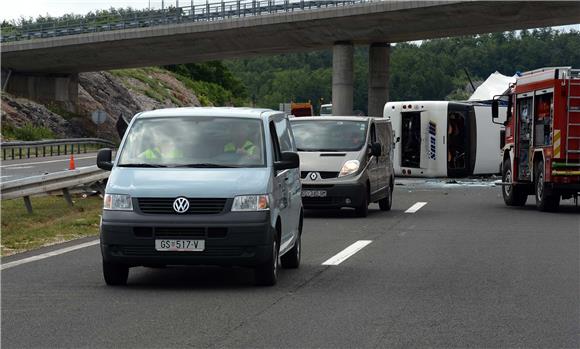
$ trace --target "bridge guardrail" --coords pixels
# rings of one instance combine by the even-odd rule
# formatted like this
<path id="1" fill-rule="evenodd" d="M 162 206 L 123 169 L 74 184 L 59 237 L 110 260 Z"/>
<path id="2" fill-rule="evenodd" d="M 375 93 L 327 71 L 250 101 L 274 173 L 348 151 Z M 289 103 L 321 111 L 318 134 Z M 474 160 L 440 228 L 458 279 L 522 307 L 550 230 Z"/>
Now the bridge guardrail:
<path id="1" fill-rule="evenodd" d="M 383 0 L 315 0 L 309 1 L 301 0 L 297 1 L 285 0 L 231 0 L 220 2 L 169 8 L 160 10 L 138 10 L 112 18 L 110 14 L 100 17 L 96 16 L 88 19 L 68 21 L 58 21 L 29 24 L 16 27 L 7 27 L 3 28 L 4 35 L 0 36 L 0 42 L 7 42 L 73 35 L 106 31 L 148 27 L 189 22 L 211 21 L 260 15 L 291 12 L 332 7 L 345 6 Z"/>
<path id="2" fill-rule="evenodd" d="M 77 154 L 81 153 L 81 146 L 84 153 L 87 151 L 87 146 L 94 145 L 100 145 L 113 148 L 117 145 L 113 142 L 108 140 L 97 138 L 74 138 L 70 139 L 47 140 L 35 141 L 26 141 L 4 142 L 0 143 L 0 147 L 2 150 L 2 160 L 13 159 L 18 159 L 34 157 L 60 155 Z"/>
<path id="3" fill-rule="evenodd" d="M 108 178 L 110 172 L 101 170 L 95 166 L 90 166 L 72 170 L 64 171 L 10 181 L 0 183 L 0 192 L 3 199 L 14 199 L 22 197 L 29 213 L 32 213 L 32 205 L 30 200 L 30 196 L 62 190 L 64 198 L 71 207 L 73 204 L 70 196 L 69 189 L 78 186 L 86 186 L 103 180 Z M 103 191 L 102 186 L 97 186 L 102 193 Z"/>

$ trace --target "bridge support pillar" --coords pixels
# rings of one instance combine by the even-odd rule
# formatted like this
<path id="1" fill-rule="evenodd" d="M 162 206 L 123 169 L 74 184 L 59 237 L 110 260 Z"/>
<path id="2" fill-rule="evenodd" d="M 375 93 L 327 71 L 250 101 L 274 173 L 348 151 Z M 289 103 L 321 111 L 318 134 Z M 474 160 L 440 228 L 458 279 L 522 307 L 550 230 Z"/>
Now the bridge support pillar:
<path id="1" fill-rule="evenodd" d="M 77 108 L 78 96 L 78 74 L 41 74 L 13 72 L 6 83 L 6 92 L 16 96 L 26 98 L 44 104 L 55 104 L 59 107 L 71 112 L 75 112 Z"/>
<path id="2" fill-rule="evenodd" d="M 350 42 L 338 42 L 334 44 L 333 51 L 333 64 L 332 87 L 332 93 L 333 115 L 353 115 L 353 102 L 354 60 L 354 45 Z"/>
<path id="3" fill-rule="evenodd" d="M 368 91 L 368 116 L 382 117 L 384 106 L 388 100 L 389 92 L 388 86 L 389 76 L 389 67 L 390 43 L 374 43 L 370 45 L 369 52 Z"/>

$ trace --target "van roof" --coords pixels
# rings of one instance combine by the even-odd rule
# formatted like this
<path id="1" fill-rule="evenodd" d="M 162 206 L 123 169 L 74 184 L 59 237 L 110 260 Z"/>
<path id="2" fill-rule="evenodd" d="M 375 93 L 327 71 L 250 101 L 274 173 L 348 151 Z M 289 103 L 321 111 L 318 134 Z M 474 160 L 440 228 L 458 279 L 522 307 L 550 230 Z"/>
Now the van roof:
<path id="1" fill-rule="evenodd" d="M 373 117 L 369 117 L 365 116 L 364 117 L 358 116 L 313 116 L 311 117 L 295 117 L 290 119 L 292 121 L 313 120 L 322 121 L 326 120 L 329 121 L 367 121 Z"/>
<path id="2" fill-rule="evenodd" d="M 183 107 L 181 108 L 166 108 L 142 112 L 137 115 L 138 118 L 169 117 L 196 117 L 201 116 L 206 117 L 210 116 L 221 117 L 256 118 L 261 119 L 267 117 L 273 114 L 283 113 L 269 109 L 249 108 L 227 107 Z"/>

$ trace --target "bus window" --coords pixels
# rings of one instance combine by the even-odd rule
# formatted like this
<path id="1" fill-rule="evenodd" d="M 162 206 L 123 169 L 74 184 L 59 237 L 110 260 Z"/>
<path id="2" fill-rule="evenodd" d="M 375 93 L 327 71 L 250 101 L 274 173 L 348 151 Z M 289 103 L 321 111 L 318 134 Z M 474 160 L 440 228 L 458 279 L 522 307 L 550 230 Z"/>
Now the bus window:
<path id="1" fill-rule="evenodd" d="M 449 170 L 461 170 L 466 168 L 466 157 L 467 153 L 466 134 L 466 121 L 465 114 L 455 111 L 450 111 L 448 115 L 448 130 L 447 134 L 448 144 L 448 156 L 447 158 Z"/>
<path id="2" fill-rule="evenodd" d="M 421 123 L 420 112 L 402 112 L 401 143 L 401 166 L 405 167 L 420 168 L 420 163 L 421 137 L 420 133 Z"/>

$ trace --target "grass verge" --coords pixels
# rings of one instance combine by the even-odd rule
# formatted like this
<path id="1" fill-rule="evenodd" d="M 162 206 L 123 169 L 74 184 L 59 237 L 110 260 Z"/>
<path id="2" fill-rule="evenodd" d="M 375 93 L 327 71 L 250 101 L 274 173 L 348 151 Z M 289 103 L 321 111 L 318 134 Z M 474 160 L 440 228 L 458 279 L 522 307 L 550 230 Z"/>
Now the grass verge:
<path id="1" fill-rule="evenodd" d="M 69 207 L 63 198 L 58 196 L 31 197 L 33 213 L 28 215 L 22 199 L 6 200 L 1 200 L 1 255 L 5 256 L 52 244 L 87 236 L 99 235 L 99 223 L 102 205 L 102 199 L 98 196 L 87 197 L 73 196 L 74 207 Z"/>

